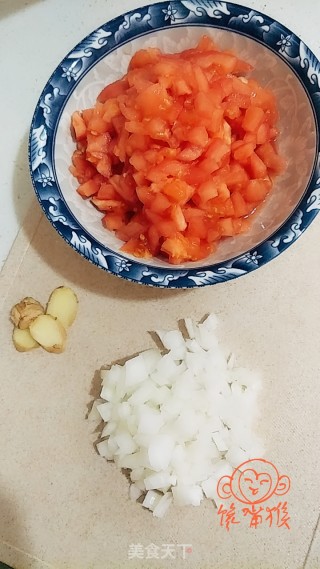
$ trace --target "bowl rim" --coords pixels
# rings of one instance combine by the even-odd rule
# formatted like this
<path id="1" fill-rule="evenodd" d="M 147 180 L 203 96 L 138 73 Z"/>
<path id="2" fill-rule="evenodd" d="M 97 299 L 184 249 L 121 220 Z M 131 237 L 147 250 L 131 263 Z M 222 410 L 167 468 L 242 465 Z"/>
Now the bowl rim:
<path id="1" fill-rule="evenodd" d="M 320 210 L 320 169 L 319 146 L 320 116 L 320 62 L 304 42 L 295 34 L 279 22 L 263 13 L 245 6 L 228 2 L 217 2 L 205 0 L 168 0 L 154 4 L 149 4 L 125 13 L 109 21 L 92 31 L 71 50 L 60 62 L 48 80 L 37 102 L 30 127 L 28 153 L 31 179 L 38 200 L 46 216 L 59 234 L 72 248 L 92 263 L 112 274 L 140 284 L 165 288 L 191 288 L 224 282 L 252 272 L 272 260 L 294 243 L 307 228 Z M 64 199 L 55 172 L 54 152 L 56 132 L 62 112 L 75 87 L 88 71 L 108 54 L 137 37 L 169 28 L 186 26 L 203 26 L 236 32 L 262 44 L 282 59 L 298 79 L 308 97 L 316 125 L 316 144 L 313 168 L 305 191 L 298 204 L 289 216 L 273 234 L 253 248 L 226 261 L 211 264 L 195 267 L 190 263 L 183 267 L 158 267 L 112 250 L 95 239 L 75 218 Z"/>

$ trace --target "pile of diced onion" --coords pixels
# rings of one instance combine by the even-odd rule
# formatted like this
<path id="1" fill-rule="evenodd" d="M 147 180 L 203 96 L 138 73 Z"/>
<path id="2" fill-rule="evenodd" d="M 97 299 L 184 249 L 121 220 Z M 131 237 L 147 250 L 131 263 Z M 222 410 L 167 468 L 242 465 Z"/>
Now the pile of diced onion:
<path id="1" fill-rule="evenodd" d="M 257 373 L 245 368 L 235 366 L 233 355 L 229 356 L 219 344 L 216 330 L 218 321 L 214 315 L 209 315 L 203 323 L 196 324 L 190 319 L 185 320 L 186 336 L 180 330 L 156 331 L 165 349 L 150 349 L 126 361 L 124 365 L 113 365 L 110 369 L 101 371 L 102 385 L 101 397 L 94 406 L 105 423 L 97 449 L 100 455 L 115 463 L 119 469 L 128 469 L 131 481 L 129 494 L 132 500 L 138 500 L 157 517 L 163 517 L 172 503 L 177 506 L 193 505 L 198 506 L 205 497 L 217 502 L 217 481 L 224 475 L 230 475 L 234 469 L 246 460 L 262 456 L 263 450 L 261 443 L 252 429 L 257 409 L 257 394 L 260 383 Z"/>

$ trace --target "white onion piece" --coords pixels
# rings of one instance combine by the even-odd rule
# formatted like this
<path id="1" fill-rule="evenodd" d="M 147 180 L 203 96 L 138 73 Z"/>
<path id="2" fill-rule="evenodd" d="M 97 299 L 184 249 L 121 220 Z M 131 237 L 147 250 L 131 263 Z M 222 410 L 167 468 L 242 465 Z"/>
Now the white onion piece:
<path id="1" fill-rule="evenodd" d="M 145 359 L 141 354 L 126 361 L 125 366 L 125 384 L 127 388 L 134 386 L 143 382 L 147 379 L 148 375 L 148 370 L 146 364 Z"/>
<path id="2" fill-rule="evenodd" d="M 147 490 L 161 489 L 161 490 L 165 488 L 170 487 L 176 483 L 176 476 L 172 476 L 167 472 L 159 472 L 149 476 L 144 479 L 145 486 Z"/>
<path id="3" fill-rule="evenodd" d="M 106 370 L 101 370 L 100 374 L 103 382 L 103 386 L 106 385 L 111 387 L 116 385 L 124 375 L 124 371 L 123 367 L 117 364 L 114 364 L 110 369 Z"/>
<path id="4" fill-rule="evenodd" d="M 102 385 L 101 398 L 94 406 L 105 424 L 102 433 L 102 439 L 97 445 L 97 452 L 108 460 L 113 460 L 119 469 L 129 469 L 132 483 L 130 487 L 130 499 L 137 500 L 143 495 L 143 506 L 152 511 L 155 517 L 163 517 L 172 503 L 178 506 L 199 506 L 204 497 L 218 503 L 217 482 L 223 476 L 230 476 L 235 468 L 248 459 L 263 456 L 263 445 L 251 429 L 257 413 L 257 395 L 261 382 L 258 374 L 243 367 L 235 367 L 235 357 L 220 347 L 216 331 L 218 321 L 214 315 L 210 315 L 202 324 L 196 324 L 190 319 L 185 319 L 185 326 L 190 338 L 184 338 L 180 331 L 157 331 L 167 354 L 157 349 L 150 349 L 126 361 L 124 365 L 114 365 L 110 369 L 101 371 Z"/>
<path id="5" fill-rule="evenodd" d="M 123 455 L 130 455 L 134 453 L 137 449 L 137 445 L 136 443 L 130 434 L 131 433 L 125 432 L 121 432 L 118 434 L 114 434 L 114 439 L 117 444 L 119 448 L 116 452 L 116 454 Z"/>
<path id="6" fill-rule="evenodd" d="M 113 458 L 113 454 L 110 450 L 108 441 L 106 440 L 104 440 L 96 444 L 96 446 L 97 450 L 100 455 L 100 456 L 104 457 L 108 460 L 112 460 Z"/>
<path id="7" fill-rule="evenodd" d="M 89 412 L 88 411 L 87 420 L 90 422 L 97 423 L 101 421 L 101 416 L 97 408 L 100 404 L 104 403 L 105 402 L 101 399 L 98 399 L 94 401 L 91 408 Z"/>
<path id="8" fill-rule="evenodd" d="M 115 392 L 112 386 L 107 384 L 105 384 L 102 389 L 100 394 L 101 398 L 107 401 L 109 401 L 114 400 L 115 396 Z"/>
<path id="9" fill-rule="evenodd" d="M 156 395 L 157 390 L 156 386 L 149 382 L 145 382 L 128 398 L 128 403 L 133 406 L 142 404 L 148 401 L 153 399 Z"/>
<path id="10" fill-rule="evenodd" d="M 193 340 L 195 337 L 196 331 L 195 333 L 196 327 L 196 326 L 194 322 L 193 322 L 191 318 L 185 318 L 184 321 L 185 326 L 190 340 Z M 187 341 L 188 343 L 188 338 Z"/>
<path id="11" fill-rule="evenodd" d="M 179 330 L 170 331 L 168 332 L 160 330 L 156 332 L 165 348 L 170 351 L 170 355 L 176 360 L 181 360 L 184 358 L 186 351 L 185 341 L 182 334 Z"/>
<path id="12" fill-rule="evenodd" d="M 158 492 L 156 492 L 153 490 L 149 490 L 145 496 L 142 506 L 150 510 L 150 511 L 154 511 L 154 510 L 161 499 L 163 495 Z"/>
<path id="13" fill-rule="evenodd" d="M 144 407 L 138 410 L 140 417 L 138 428 L 138 433 L 142 433 L 150 435 L 156 435 L 164 424 L 164 419 L 160 411 L 151 408 L 146 405 L 142 406 Z"/>
<path id="14" fill-rule="evenodd" d="M 174 502 L 177 506 L 183 506 L 188 505 L 199 506 L 203 498 L 203 494 L 202 489 L 199 485 L 187 486 L 181 484 L 177 484 L 177 486 L 173 487 L 172 491 Z"/>
<path id="15" fill-rule="evenodd" d="M 228 451 L 228 447 L 225 441 L 221 430 L 212 434 L 212 438 L 219 452 L 223 452 L 221 453 Z"/>
<path id="16" fill-rule="evenodd" d="M 156 506 L 153 512 L 153 517 L 163 518 L 167 512 L 172 502 L 172 496 L 171 492 L 166 492 L 168 493 L 165 493 Z"/>
<path id="17" fill-rule="evenodd" d="M 104 422 L 108 422 L 111 418 L 112 414 L 112 407 L 111 403 L 107 402 L 107 403 L 98 404 L 97 409 L 101 417 Z"/>
<path id="18" fill-rule="evenodd" d="M 148 374 L 149 374 L 154 370 L 156 369 L 158 364 L 161 359 L 161 352 L 158 351 L 160 350 L 154 349 L 150 349 L 141 353 L 140 356 L 143 358 L 145 366 L 147 370 Z"/>
<path id="19" fill-rule="evenodd" d="M 117 422 L 115 421 L 110 421 L 106 423 L 102 431 L 101 435 L 102 437 L 106 437 L 110 435 L 116 430 L 117 426 Z"/>
<path id="20" fill-rule="evenodd" d="M 164 434 L 155 435 L 150 444 L 148 450 L 148 455 L 150 463 L 151 468 L 156 471 L 165 470 L 169 466 L 172 456 L 173 451 L 175 444 L 174 437 Z M 161 487 L 166 485 L 164 483 Z"/>
<path id="21" fill-rule="evenodd" d="M 132 501 L 136 501 L 140 498 L 143 493 L 143 491 L 134 484 L 131 484 L 129 488 L 129 496 Z"/>
<path id="22" fill-rule="evenodd" d="M 139 468 L 132 469 L 130 473 L 130 477 L 132 482 L 135 482 L 139 480 L 144 478 L 144 471 L 145 471 L 144 467 L 137 467 Z"/>
<path id="23" fill-rule="evenodd" d="M 161 405 L 170 397 L 171 391 L 167 386 L 164 386 L 160 387 L 156 387 L 151 399 L 152 400 L 150 401 L 156 405 Z"/>

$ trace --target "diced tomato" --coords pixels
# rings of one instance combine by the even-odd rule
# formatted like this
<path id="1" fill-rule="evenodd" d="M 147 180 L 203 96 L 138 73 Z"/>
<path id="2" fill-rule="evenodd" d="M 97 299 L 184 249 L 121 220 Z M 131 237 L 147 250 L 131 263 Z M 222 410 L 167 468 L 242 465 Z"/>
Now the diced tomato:
<path id="1" fill-rule="evenodd" d="M 257 130 L 256 135 L 256 140 L 258 145 L 260 145 L 264 144 L 270 140 L 271 136 L 271 132 L 270 126 L 266 123 L 262 123 Z"/>
<path id="2" fill-rule="evenodd" d="M 213 199 L 208 202 L 207 207 L 209 213 L 219 216 L 219 218 L 234 216 L 234 209 L 233 204 L 231 198 L 223 199 L 219 197 Z"/>
<path id="3" fill-rule="evenodd" d="M 231 195 L 231 200 L 233 205 L 235 218 L 236 217 L 242 217 L 247 215 L 247 205 L 245 200 L 243 197 L 242 193 L 237 191 L 234 191 Z"/>
<path id="4" fill-rule="evenodd" d="M 241 109 L 248 109 L 252 103 L 249 95 L 245 95 L 237 92 L 232 91 L 232 93 L 226 98 L 226 102 L 235 104 Z"/>
<path id="5" fill-rule="evenodd" d="M 185 219 L 180 205 L 176 204 L 170 207 L 170 217 L 173 221 L 175 224 L 177 232 L 178 231 L 182 232 L 186 229 L 187 225 L 186 221 Z"/>
<path id="6" fill-rule="evenodd" d="M 153 182 L 160 182 L 164 180 L 170 176 L 178 178 L 183 178 L 187 174 L 188 170 L 188 166 L 177 160 L 164 160 L 163 162 L 149 170 L 146 175 L 147 179 Z"/>
<path id="7" fill-rule="evenodd" d="M 231 52 L 219 50 L 210 37 L 202 36 L 197 46 L 176 54 L 164 54 L 157 48 L 142 49 L 135 53 L 130 62 L 127 74 L 102 90 L 93 107 L 74 112 L 71 119 L 71 130 L 76 143 L 69 172 L 79 181 L 78 193 L 84 198 L 89 198 L 93 206 L 104 213 L 101 224 L 125 243 L 121 249 L 124 253 L 143 258 L 159 255 L 176 264 L 192 262 L 209 256 L 222 238 L 232 237 L 248 230 L 253 213 L 260 207 L 272 187 L 273 177 L 284 169 L 284 162 L 276 150 L 275 141 L 278 134 L 276 123 L 278 115 L 274 94 L 253 79 L 242 77 L 253 68 Z"/>
<path id="8" fill-rule="evenodd" d="M 136 151 L 134 152 L 133 152 L 129 160 L 129 161 L 134 168 L 139 171 L 145 171 L 148 167 L 148 163 L 144 155 L 141 151 Z"/>
<path id="9" fill-rule="evenodd" d="M 221 75 L 225 75 L 233 73 L 237 62 L 237 59 L 235 55 L 225 52 L 212 51 L 211 51 L 197 55 L 192 59 L 202 68 L 205 69 L 212 67 Z"/>
<path id="10" fill-rule="evenodd" d="M 217 120 L 221 120 L 223 116 L 223 112 L 221 112 L 221 109 L 218 109 L 218 105 L 221 103 L 223 96 L 222 90 L 217 89 L 213 89 L 207 93 L 200 91 L 196 96 L 194 100 L 194 108 L 196 113 L 200 113 L 203 117 L 207 117 L 210 118 L 213 112 L 218 110 L 220 111 L 217 116 Z"/>
<path id="11" fill-rule="evenodd" d="M 218 224 L 221 235 L 225 237 L 231 237 L 235 234 L 233 222 L 232 218 L 228 217 L 219 220 Z"/>
<path id="12" fill-rule="evenodd" d="M 170 107 L 173 103 L 173 99 L 168 93 L 166 89 L 158 83 L 149 86 L 142 92 L 137 95 L 135 104 L 140 110 L 144 117 L 152 118 L 150 117 L 164 118 L 166 117 L 166 113 Z"/>
<path id="13" fill-rule="evenodd" d="M 221 237 L 221 233 L 219 229 L 218 224 L 216 228 L 215 227 L 209 228 L 208 232 L 207 233 L 207 239 L 208 243 L 212 244 L 214 242 L 220 239 Z"/>
<path id="14" fill-rule="evenodd" d="M 102 117 L 104 122 L 108 124 L 111 123 L 112 119 L 119 115 L 120 111 L 119 106 L 119 104 L 116 98 L 112 98 L 107 100 L 104 104 L 104 112 Z"/>
<path id="15" fill-rule="evenodd" d="M 233 190 L 238 189 L 244 188 L 247 184 L 249 180 L 249 176 L 244 167 L 240 164 L 234 161 L 233 160 L 230 164 L 229 170 L 226 174 L 225 180 L 228 187 Z"/>
<path id="16" fill-rule="evenodd" d="M 240 117 L 241 116 L 241 112 L 240 108 L 237 104 L 236 102 L 229 102 L 223 103 L 224 109 L 224 117 L 227 119 L 235 119 Z"/>
<path id="17" fill-rule="evenodd" d="M 246 143 L 249 142 L 253 143 L 256 148 L 257 144 L 257 137 L 255 133 L 253 133 L 247 132 L 244 136 L 242 141 Z"/>
<path id="18" fill-rule="evenodd" d="M 150 251 L 151 251 L 153 255 L 157 255 L 159 253 L 160 249 L 160 240 L 161 236 L 158 231 L 156 227 L 154 225 L 150 225 L 147 232 L 147 237 Z"/>
<path id="19" fill-rule="evenodd" d="M 102 117 L 93 115 L 89 122 L 87 126 L 88 130 L 93 134 L 102 134 L 108 131 L 108 124 Z"/>
<path id="20" fill-rule="evenodd" d="M 265 165 L 276 173 L 282 173 L 285 168 L 285 163 L 283 159 L 275 152 L 273 145 L 269 142 L 267 142 L 259 147 L 256 151 L 257 154 L 265 164 Z"/>
<path id="21" fill-rule="evenodd" d="M 137 214 L 133 216 L 127 224 L 117 231 L 117 237 L 125 241 L 127 241 L 132 238 L 140 238 L 140 236 L 144 234 L 148 227 L 148 223 L 143 214 Z"/>
<path id="22" fill-rule="evenodd" d="M 161 247 L 161 251 L 165 252 L 169 257 L 170 262 L 174 264 L 178 264 L 189 258 L 188 257 L 188 247 L 189 243 L 187 238 L 180 233 L 176 233 L 173 237 L 168 237 L 163 243 Z"/>
<path id="23" fill-rule="evenodd" d="M 193 162 L 199 158 L 203 153 L 203 148 L 196 146 L 187 145 L 180 153 L 179 152 L 178 158 L 183 161 L 186 162 Z"/>
<path id="24" fill-rule="evenodd" d="M 206 239 L 207 237 L 208 231 L 205 223 L 204 220 L 203 213 L 200 218 L 200 216 L 199 216 L 191 218 L 189 222 L 188 223 L 186 234 L 188 237 L 196 237 L 200 239 Z"/>
<path id="25" fill-rule="evenodd" d="M 94 113 L 94 109 L 90 108 L 86 109 L 84 109 L 81 114 L 86 126 L 87 127 Z"/>
<path id="26" fill-rule="evenodd" d="M 197 191 L 199 195 L 202 202 L 205 202 L 217 196 L 218 196 L 218 187 L 217 183 L 214 182 L 214 180 L 208 180 L 200 185 Z"/>
<path id="27" fill-rule="evenodd" d="M 262 125 L 265 120 L 265 114 L 262 108 L 254 106 L 249 106 L 251 107 L 247 108 L 242 122 L 242 127 L 245 131 L 253 133 L 257 132 L 258 128 Z"/>
<path id="28" fill-rule="evenodd" d="M 254 203 L 263 201 L 269 192 L 270 190 L 270 184 L 269 180 L 262 180 L 256 179 L 254 180 L 250 180 L 244 193 L 245 199 L 249 202 L 254 202 Z"/>
<path id="29" fill-rule="evenodd" d="M 77 188 L 77 192 L 83 197 L 86 198 L 90 197 L 94 195 L 98 192 L 99 188 L 99 185 L 92 179 L 90 179 L 82 184 Z"/>
<path id="30" fill-rule="evenodd" d="M 221 201 L 222 200 L 227 200 L 230 196 L 230 192 L 227 185 L 224 182 L 220 182 L 218 185 L 218 195 Z"/>
<path id="31" fill-rule="evenodd" d="M 87 160 L 96 164 L 104 155 L 108 154 L 108 148 L 111 138 L 109 133 L 99 134 L 100 135 L 95 135 L 89 132 L 87 134 L 87 141 L 88 141 L 86 153 Z"/>
<path id="32" fill-rule="evenodd" d="M 190 86 L 183 78 L 178 78 L 173 85 L 173 90 L 175 94 L 179 96 L 188 95 L 192 93 L 192 90 Z"/>
<path id="33" fill-rule="evenodd" d="M 96 166 L 98 172 L 108 179 L 111 176 L 112 172 L 112 166 L 110 157 L 106 154 L 105 154 L 97 161 Z"/>
<path id="34" fill-rule="evenodd" d="M 224 162 L 228 159 L 230 152 L 230 145 L 225 142 L 219 138 L 213 138 L 213 139 L 208 148 L 205 154 L 206 158 L 214 160 L 218 165 L 220 169 Z"/>
<path id="35" fill-rule="evenodd" d="M 126 78 L 115 81 L 114 83 L 113 83 L 105 87 L 100 93 L 97 98 L 97 99 L 100 103 L 104 103 L 109 99 L 113 99 L 119 96 L 120 95 L 125 93 L 128 88 L 128 83 Z"/>
<path id="36" fill-rule="evenodd" d="M 70 166 L 70 170 L 73 176 L 75 176 L 79 182 L 81 184 L 91 179 L 95 175 L 96 171 L 90 162 L 87 161 L 84 154 L 77 150 L 73 153 L 72 160 L 72 165 Z"/>
<path id="37" fill-rule="evenodd" d="M 77 111 L 76 111 L 72 114 L 71 121 L 72 128 L 74 132 L 75 140 L 77 141 L 85 139 L 87 130 L 85 121 L 84 120 L 81 113 Z"/>
<path id="38" fill-rule="evenodd" d="M 150 64 L 152 65 L 156 63 L 160 59 L 162 54 L 160 50 L 156 48 L 149 48 L 147 49 L 142 49 L 135 53 L 131 59 L 129 66 L 129 70 L 137 68 L 143 68 Z"/>
<path id="39" fill-rule="evenodd" d="M 233 150 L 233 156 L 235 160 L 241 162 L 245 161 L 250 158 L 256 147 L 256 144 L 252 142 L 247 142 L 239 141 L 239 145 L 238 143 L 234 143 L 232 146 Z"/>
<path id="40" fill-rule="evenodd" d="M 121 176 L 117 175 L 112 176 L 109 180 L 112 185 L 115 189 L 117 193 L 122 198 L 124 203 L 129 204 L 136 204 L 138 201 L 137 197 L 135 184 L 133 179 L 129 174 Z"/>
<path id="41" fill-rule="evenodd" d="M 204 72 L 200 66 L 195 65 L 193 70 L 194 72 L 195 81 L 197 86 L 198 90 L 204 93 L 209 91 L 209 83 L 205 73 Z"/>
<path id="42" fill-rule="evenodd" d="M 265 164 L 261 159 L 256 152 L 253 152 L 250 158 L 250 173 L 252 178 L 256 178 L 260 179 L 262 178 L 266 178 L 267 174 L 267 168 Z"/>
<path id="43" fill-rule="evenodd" d="M 209 175 L 215 172 L 219 169 L 219 165 L 214 158 L 205 158 L 199 162 L 199 168 L 198 166 L 199 174 L 200 177 L 200 171 L 202 171 L 202 180 L 204 181 L 208 180 Z M 199 176 L 199 180 L 201 179 Z"/>
<path id="44" fill-rule="evenodd" d="M 201 147 L 206 147 L 209 141 L 208 133 L 205 127 L 203 126 L 198 126 L 191 128 L 191 129 L 188 134 L 188 139 L 190 143 L 196 146 Z"/>
<path id="45" fill-rule="evenodd" d="M 139 258 L 152 258 L 152 254 L 148 245 L 146 237 L 145 239 L 137 238 L 131 238 L 122 246 L 120 250 L 127 253 L 131 254 Z"/>
<path id="46" fill-rule="evenodd" d="M 176 225 L 175 221 L 169 219 L 163 218 L 161 218 L 155 225 L 160 236 L 166 238 L 167 238 L 175 234 L 176 230 Z"/>
<path id="47" fill-rule="evenodd" d="M 187 183 L 192 186 L 196 187 L 207 180 L 208 178 L 208 173 L 205 169 L 201 169 L 198 164 L 194 165 L 191 165 L 191 166 L 186 174 L 184 178 Z M 214 162 L 215 166 L 216 168 L 216 164 Z"/>
<path id="48" fill-rule="evenodd" d="M 115 199 L 119 196 L 113 186 L 109 183 L 105 182 L 101 184 L 97 194 L 97 198 L 102 200 L 107 199 Z"/>
<path id="49" fill-rule="evenodd" d="M 181 205 L 187 203 L 191 198 L 195 191 L 193 187 L 182 180 L 178 179 L 173 179 L 168 182 L 163 186 L 162 191 L 171 201 Z"/>
<path id="50" fill-rule="evenodd" d="M 124 225 L 124 218 L 122 214 L 118 213 L 110 212 L 105 215 L 102 219 L 102 223 L 105 228 L 111 231 L 117 231 L 121 229 Z"/>
<path id="51" fill-rule="evenodd" d="M 155 117 L 147 121 L 145 128 L 146 133 L 154 140 L 163 140 L 168 141 L 170 137 L 170 130 L 167 122 L 163 119 Z"/>
<path id="52" fill-rule="evenodd" d="M 91 197 L 91 201 L 96 208 L 101 211 L 116 210 L 122 210 L 123 208 L 123 203 L 119 200 L 111 200 L 113 199 L 107 200 L 102 200 L 93 197 L 92 199 Z"/>
<path id="53" fill-rule="evenodd" d="M 140 150 L 140 151 L 144 152 L 150 147 L 150 143 L 151 139 L 148 135 L 134 133 L 129 136 L 127 143 L 126 151 L 127 155 L 132 157 L 132 156 L 136 150 Z"/>
<path id="54" fill-rule="evenodd" d="M 161 215 L 171 206 L 172 206 L 172 202 L 161 192 L 156 192 L 152 197 L 152 198 L 149 203 L 150 210 Z"/>

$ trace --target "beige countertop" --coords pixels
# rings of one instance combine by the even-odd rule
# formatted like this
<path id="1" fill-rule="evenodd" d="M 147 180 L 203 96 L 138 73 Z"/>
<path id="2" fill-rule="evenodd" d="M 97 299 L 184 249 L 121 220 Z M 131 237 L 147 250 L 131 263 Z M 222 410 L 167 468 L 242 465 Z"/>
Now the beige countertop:
<path id="1" fill-rule="evenodd" d="M 48 567 L 72 569 L 98 569 L 130 567 L 196 567 L 200 569 L 251 569 L 319 569 L 319 536 L 315 530 L 319 514 L 320 423 L 319 416 L 320 272 L 320 223 L 317 219 L 293 247 L 265 267 L 232 282 L 191 291 L 159 290 L 127 282 L 106 274 L 84 260 L 62 241 L 35 206 L 17 240 L 1 275 L 1 294 L 3 299 L 1 336 L 0 507 L 0 558 L 18 569 Z M 88 405 L 98 390 L 96 371 L 102 366 L 153 345 L 148 332 L 156 327 L 173 328 L 179 319 L 188 316 L 198 319 L 210 311 L 219 316 L 221 341 L 236 351 L 240 364 L 261 370 L 263 378 L 263 391 L 259 398 L 260 418 L 256 427 L 267 447 L 266 457 L 291 478 L 291 490 L 286 496 L 292 529 L 262 526 L 255 530 L 242 524 L 228 532 L 220 526 L 217 512 L 209 501 L 198 508 L 171 509 L 164 520 L 156 520 L 140 506 L 129 501 L 127 479 L 95 452 L 93 426 L 85 420 Z M 79 297 L 79 315 L 70 333 L 66 353 L 55 355 L 40 351 L 19 354 L 13 349 L 8 311 L 13 303 L 29 293 L 45 302 L 52 288 L 62 284 L 72 285 Z M 130 544 L 150 545 L 192 543 L 192 553 L 186 560 L 128 559 Z"/>

